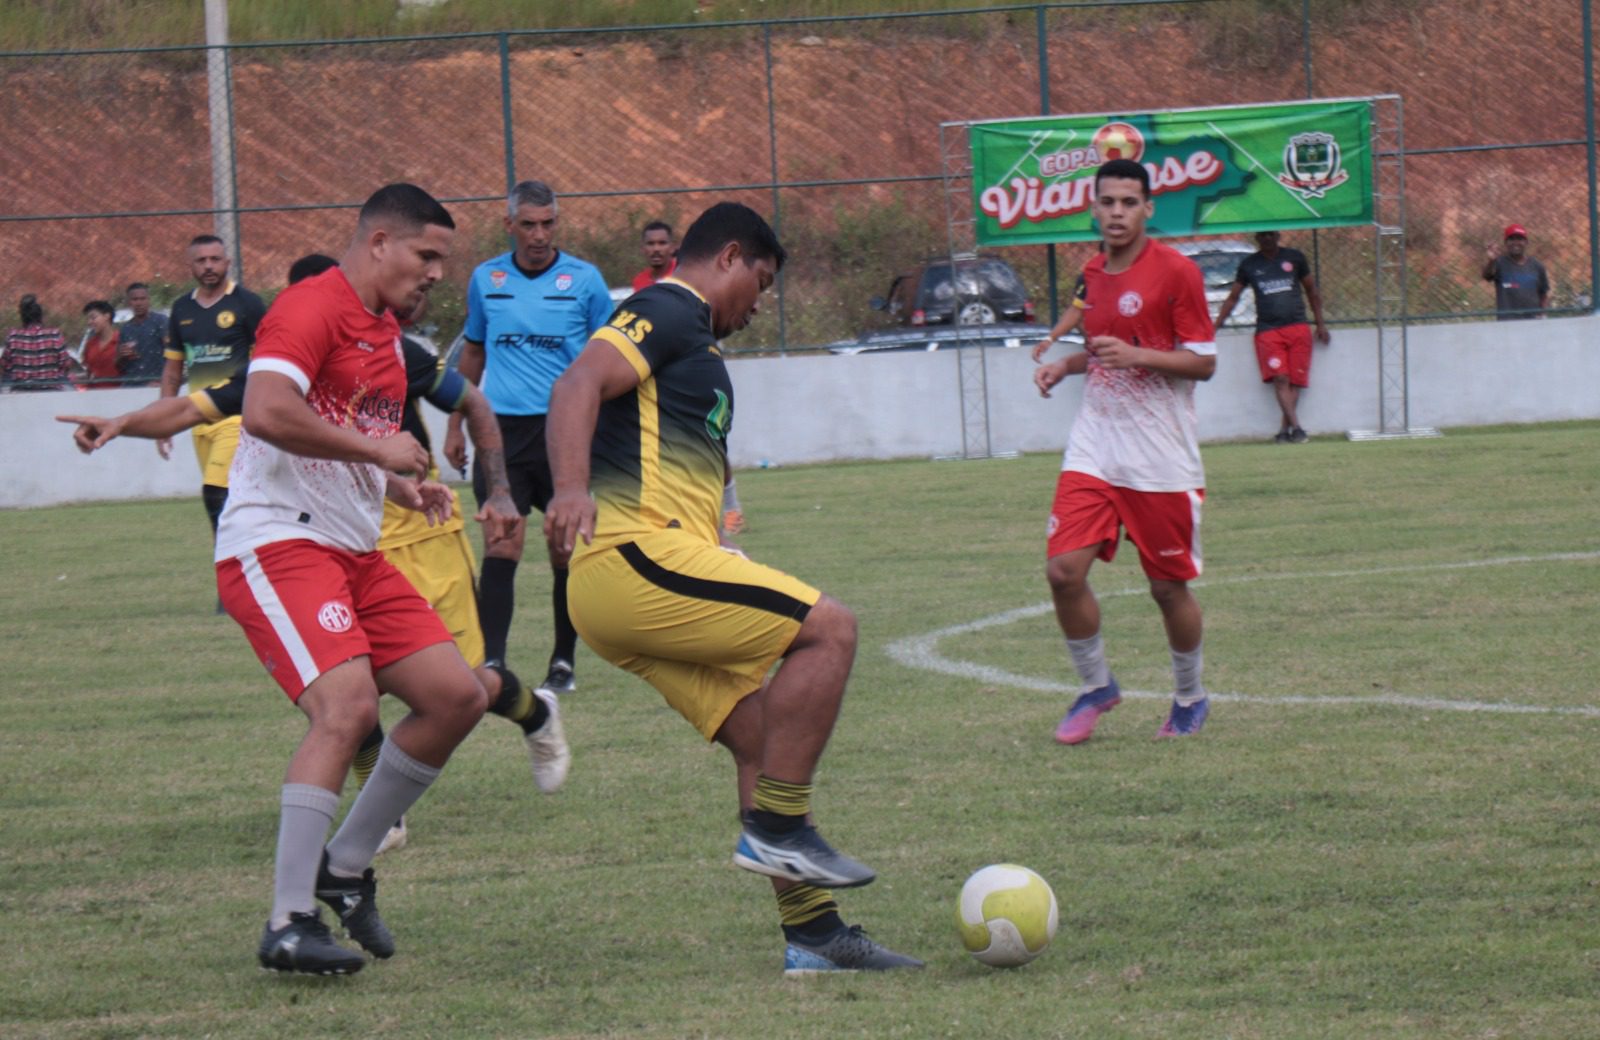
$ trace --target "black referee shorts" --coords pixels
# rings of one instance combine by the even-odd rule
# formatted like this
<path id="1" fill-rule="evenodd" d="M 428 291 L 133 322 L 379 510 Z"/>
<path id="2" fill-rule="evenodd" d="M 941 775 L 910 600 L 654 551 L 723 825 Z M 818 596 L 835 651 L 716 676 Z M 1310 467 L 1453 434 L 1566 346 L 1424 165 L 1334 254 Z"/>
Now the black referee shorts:
<path id="1" fill-rule="evenodd" d="M 520 515 L 527 516 L 534 507 L 543 513 L 553 494 L 553 481 L 545 440 L 546 415 L 498 415 L 497 419 L 503 439 L 506 465 L 512 498 Z M 479 456 L 475 451 L 473 469 L 473 490 L 480 508 L 488 496 L 487 482 Z"/>

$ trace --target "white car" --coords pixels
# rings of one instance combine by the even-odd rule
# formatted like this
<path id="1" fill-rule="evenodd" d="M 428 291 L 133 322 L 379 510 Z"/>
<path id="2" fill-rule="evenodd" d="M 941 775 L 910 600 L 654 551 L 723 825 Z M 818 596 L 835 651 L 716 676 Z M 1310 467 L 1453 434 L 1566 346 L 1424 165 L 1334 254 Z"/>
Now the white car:
<path id="1" fill-rule="evenodd" d="M 1170 243 L 1173 248 L 1196 263 L 1202 273 L 1209 310 L 1213 320 L 1233 286 L 1240 261 L 1258 250 L 1252 245 L 1242 240 L 1211 239 L 1198 241 Z M 1229 319 L 1228 327 L 1251 330 L 1255 322 L 1254 294 L 1247 288 L 1241 295 Z"/>

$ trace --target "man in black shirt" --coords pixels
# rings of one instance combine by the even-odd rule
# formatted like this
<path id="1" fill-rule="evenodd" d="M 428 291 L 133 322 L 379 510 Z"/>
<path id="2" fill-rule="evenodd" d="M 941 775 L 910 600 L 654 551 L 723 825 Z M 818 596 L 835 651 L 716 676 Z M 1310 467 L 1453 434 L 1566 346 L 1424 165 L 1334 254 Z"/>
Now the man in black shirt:
<path id="1" fill-rule="evenodd" d="M 1220 308 L 1215 323 L 1220 330 L 1247 286 L 1253 290 L 1256 314 L 1255 345 L 1262 381 L 1272 383 L 1281 413 L 1281 428 L 1274 440 L 1279 443 L 1303 443 L 1309 438 L 1298 420 L 1296 408 L 1300 391 L 1309 386 L 1313 333 L 1307 324 L 1305 303 L 1309 301 L 1315 320 L 1315 341 L 1327 345 L 1331 338 L 1324 321 L 1321 297 L 1304 253 L 1280 245 L 1278 231 L 1266 231 L 1256 234 L 1258 250 L 1241 261 L 1234 284 Z"/>
<path id="2" fill-rule="evenodd" d="M 169 332 L 169 315 L 151 310 L 149 286 L 142 282 L 133 282 L 126 290 L 125 301 L 132 312 L 132 317 L 120 327 L 119 360 L 125 363 L 125 379 L 130 384 L 155 382 L 161 378 Z"/>
<path id="3" fill-rule="evenodd" d="M 1540 262 L 1526 255 L 1527 233 L 1521 224 L 1512 224 L 1505 228 L 1503 251 L 1488 246 L 1487 259 L 1481 277 L 1495 285 L 1497 320 L 1504 321 L 1541 317 L 1549 302 L 1550 285 L 1546 270 Z"/>

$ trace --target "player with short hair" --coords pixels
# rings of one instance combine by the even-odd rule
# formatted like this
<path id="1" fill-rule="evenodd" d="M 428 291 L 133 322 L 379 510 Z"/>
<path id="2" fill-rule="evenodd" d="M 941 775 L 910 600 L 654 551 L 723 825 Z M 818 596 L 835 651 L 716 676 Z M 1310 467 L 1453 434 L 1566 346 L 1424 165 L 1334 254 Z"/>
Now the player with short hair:
<path id="1" fill-rule="evenodd" d="M 743 826 L 733 858 L 739 866 L 773 877 L 786 941 L 785 973 L 921 967 L 921 961 L 888 950 L 842 922 L 829 889 L 865 885 L 875 872 L 829 847 L 809 820 L 813 775 L 839 711 L 857 642 L 856 619 L 848 609 L 805 583 L 718 544 L 719 505 L 727 471 L 727 438 L 734 416 L 733 387 L 717 341 L 747 325 L 787 256 L 769 224 L 746 206 L 722 202 L 703 213 L 684 235 L 676 274 L 630 297 L 554 386 L 547 434 L 555 485 L 543 525 L 553 552 L 574 554 L 569 592 L 573 621 L 592 651 L 651 683 L 706 738 L 724 744 L 733 752 Z"/>
<path id="2" fill-rule="evenodd" d="M 613 304 L 598 268 L 557 248 L 558 202 L 555 192 L 541 181 L 522 181 L 510 193 L 505 225 L 515 248 L 480 264 L 469 281 L 464 345 L 457 368 L 469 380 L 480 385 L 493 406 L 505 441 L 512 496 L 522 517 L 535 508 L 543 511 L 553 491 L 544 442 L 550 387 L 610 316 Z M 523 527 L 504 538 L 486 542 L 479 589 L 479 607 L 489 660 L 503 664 L 514 606 L 515 576 L 524 548 Z M 575 688 L 574 663 L 577 638 L 567 607 L 568 558 L 552 549 L 554 647 L 542 688 L 565 693 Z M 466 465 L 458 418 L 451 418 L 444 449 L 446 460 L 459 469 Z M 485 494 L 482 469 L 474 464 L 474 489 L 481 503 Z"/>
<path id="3" fill-rule="evenodd" d="M 195 235 L 186 249 L 196 284 L 196 289 L 174 301 L 169 316 L 169 329 L 159 396 L 173 398 L 186 378 L 192 391 L 221 384 L 246 365 L 266 308 L 261 298 L 228 278 L 230 263 L 223 241 L 214 234 Z M 192 437 L 202 474 L 202 499 L 214 534 L 228 495 L 230 464 L 239 439 L 240 419 L 233 417 L 195 427 Z M 157 441 L 163 458 L 170 456 L 170 441 Z"/>
<path id="4" fill-rule="evenodd" d="M 653 220 L 644 225 L 641 234 L 641 246 L 646 262 L 646 267 L 636 274 L 631 283 L 634 290 L 639 291 L 672 274 L 675 269 L 677 249 L 671 226 L 663 220 Z"/>
<path id="5" fill-rule="evenodd" d="M 264 968 L 320 974 L 354 973 L 365 963 L 361 955 L 335 943 L 316 910 L 317 898 L 334 907 L 346 931 L 377 958 L 393 955 L 395 941 L 376 911 L 372 857 L 389 829 L 426 790 L 486 709 L 486 693 L 427 602 L 377 550 L 384 495 L 439 515 L 450 506 L 449 488 L 427 480 L 428 454 L 400 425 L 407 388 L 395 311 L 413 309 L 440 276 L 454 236 L 454 219 L 432 196 L 414 185 L 393 183 L 368 198 L 340 266 L 285 289 L 262 323 L 245 394 L 242 431 L 216 547 L 219 590 L 268 671 L 309 719 L 309 730 L 289 764 L 282 793 L 273 905 L 257 954 Z M 376 721 L 379 690 L 394 694 L 411 709 L 385 739 L 376 767 L 332 839 L 324 842 L 357 747 Z M 517 522 L 491 501 L 484 504 L 495 535 Z"/>
<path id="6" fill-rule="evenodd" d="M 1202 682 L 1202 614 L 1187 583 L 1201 573 L 1199 524 L 1204 485 L 1193 398 L 1194 384 L 1214 374 L 1216 349 L 1201 274 L 1191 260 L 1147 236 L 1146 223 L 1153 213 L 1148 170 L 1138 162 L 1118 159 L 1106 162 L 1096 171 L 1093 211 L 1107 248 L 1084 267 L 1086 349 L 1035 370 L 1035 383 L 1045 394 L 1069 374 L 1084 374 L 1087 382 L 1080 411 L 1072 427 L 1048 527 L 1047 573 L 1057 618 L 1084 686 L 1055 732 L 1058 742 L 1075 745 L 1089 738 L 1100 716 L 1121 702 L 1120 689 L 1107 665 L 1100 630 L 1100 608 L 1087 580 L 1094 560 L 1112 561 L 1123 531 L 1135 545 L 1166 629 L 1176 684 L 1174 700 L 1159 737 L 1198 734 L 1210 708 Z"/>
<path id="7" fill-rule="evenodd" d="M 1309 438 L 1297 419 L 1297 401 L 1302 390 L 1309 387 L 1313 334 L 1305 319 L 1308 300 L 1315 318 L 1315 341 L 1325 345 L 1332 340 L 1323 318 L 1322 300 L 1306 257 L 1298 250 L 1281 246 L 1278 231 L 1265 231 L 1255 234 L 1258 250 L 1240 262 L 1234 283 L 1218 311 L 1215 323 L 1218 328 L 1224 325 L 1246 286 L 1254 293 L 1256 320 L 1254 341 L 1262 382 L 1272 383 L 1281 414 L 1280 430 L 1274 439 L 1278 443 L 1304 443 Z"/>

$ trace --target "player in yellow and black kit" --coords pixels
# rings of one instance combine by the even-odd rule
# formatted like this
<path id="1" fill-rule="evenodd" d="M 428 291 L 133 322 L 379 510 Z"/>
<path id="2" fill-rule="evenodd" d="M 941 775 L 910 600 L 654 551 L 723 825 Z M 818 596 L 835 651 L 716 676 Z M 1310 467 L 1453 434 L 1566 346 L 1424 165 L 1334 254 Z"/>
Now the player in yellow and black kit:
<path id="1" fill-rule="evenodd" d="M 773 878 L 786 942 L 785 973 L 920 967 L 922 962 L 887 949 L 842 921 L 829 889 L 865 885 L 875 872 L 827 845 L 809 819 L 813 773 L 837 717 L 856 645 L 856 620 L 847 608 L 795 578 L 751 561 L 719 540 L 722 493 L 728 470 L 726 440 L 733 422 L 733 389 L 717 340 L 747 325 L 786 256 L 771 227 L 742 204 L 722 203 L 700 215 L 681 242 L 676 272 L 626 300 L 555 384 L 546 428 L 555 492 L 545 512 L 545 532 L 553 553 L 572 553 L 567 600 L 577 632 L 598 655 L 650 682 L 703 735 L 733 751 L 743 823 L 734 863 Z"/>
<path id="2" fill-rule="evenodd" d="M 159 395 L 163 398 L 175 397 L 186 377 L 192 392 L 222 384 L 247 366 L 257 329 L 266 309 L 260 297 L 228 279 L 229 261 L 222 239 L 210 234 L 197 236 L 188 245 L 188 259 L 198 287 L 173 303 L 169 318 L 169 335 Z M 207 422 L 193 429 L 194 444 L 202 475 L 202 499 L 214 533 L 227 496 L 228 472 L 239 437 L 240 418 L 236 415 L 214 422 Z M 164 440 L 161 453 L 168 454 Z"/>

